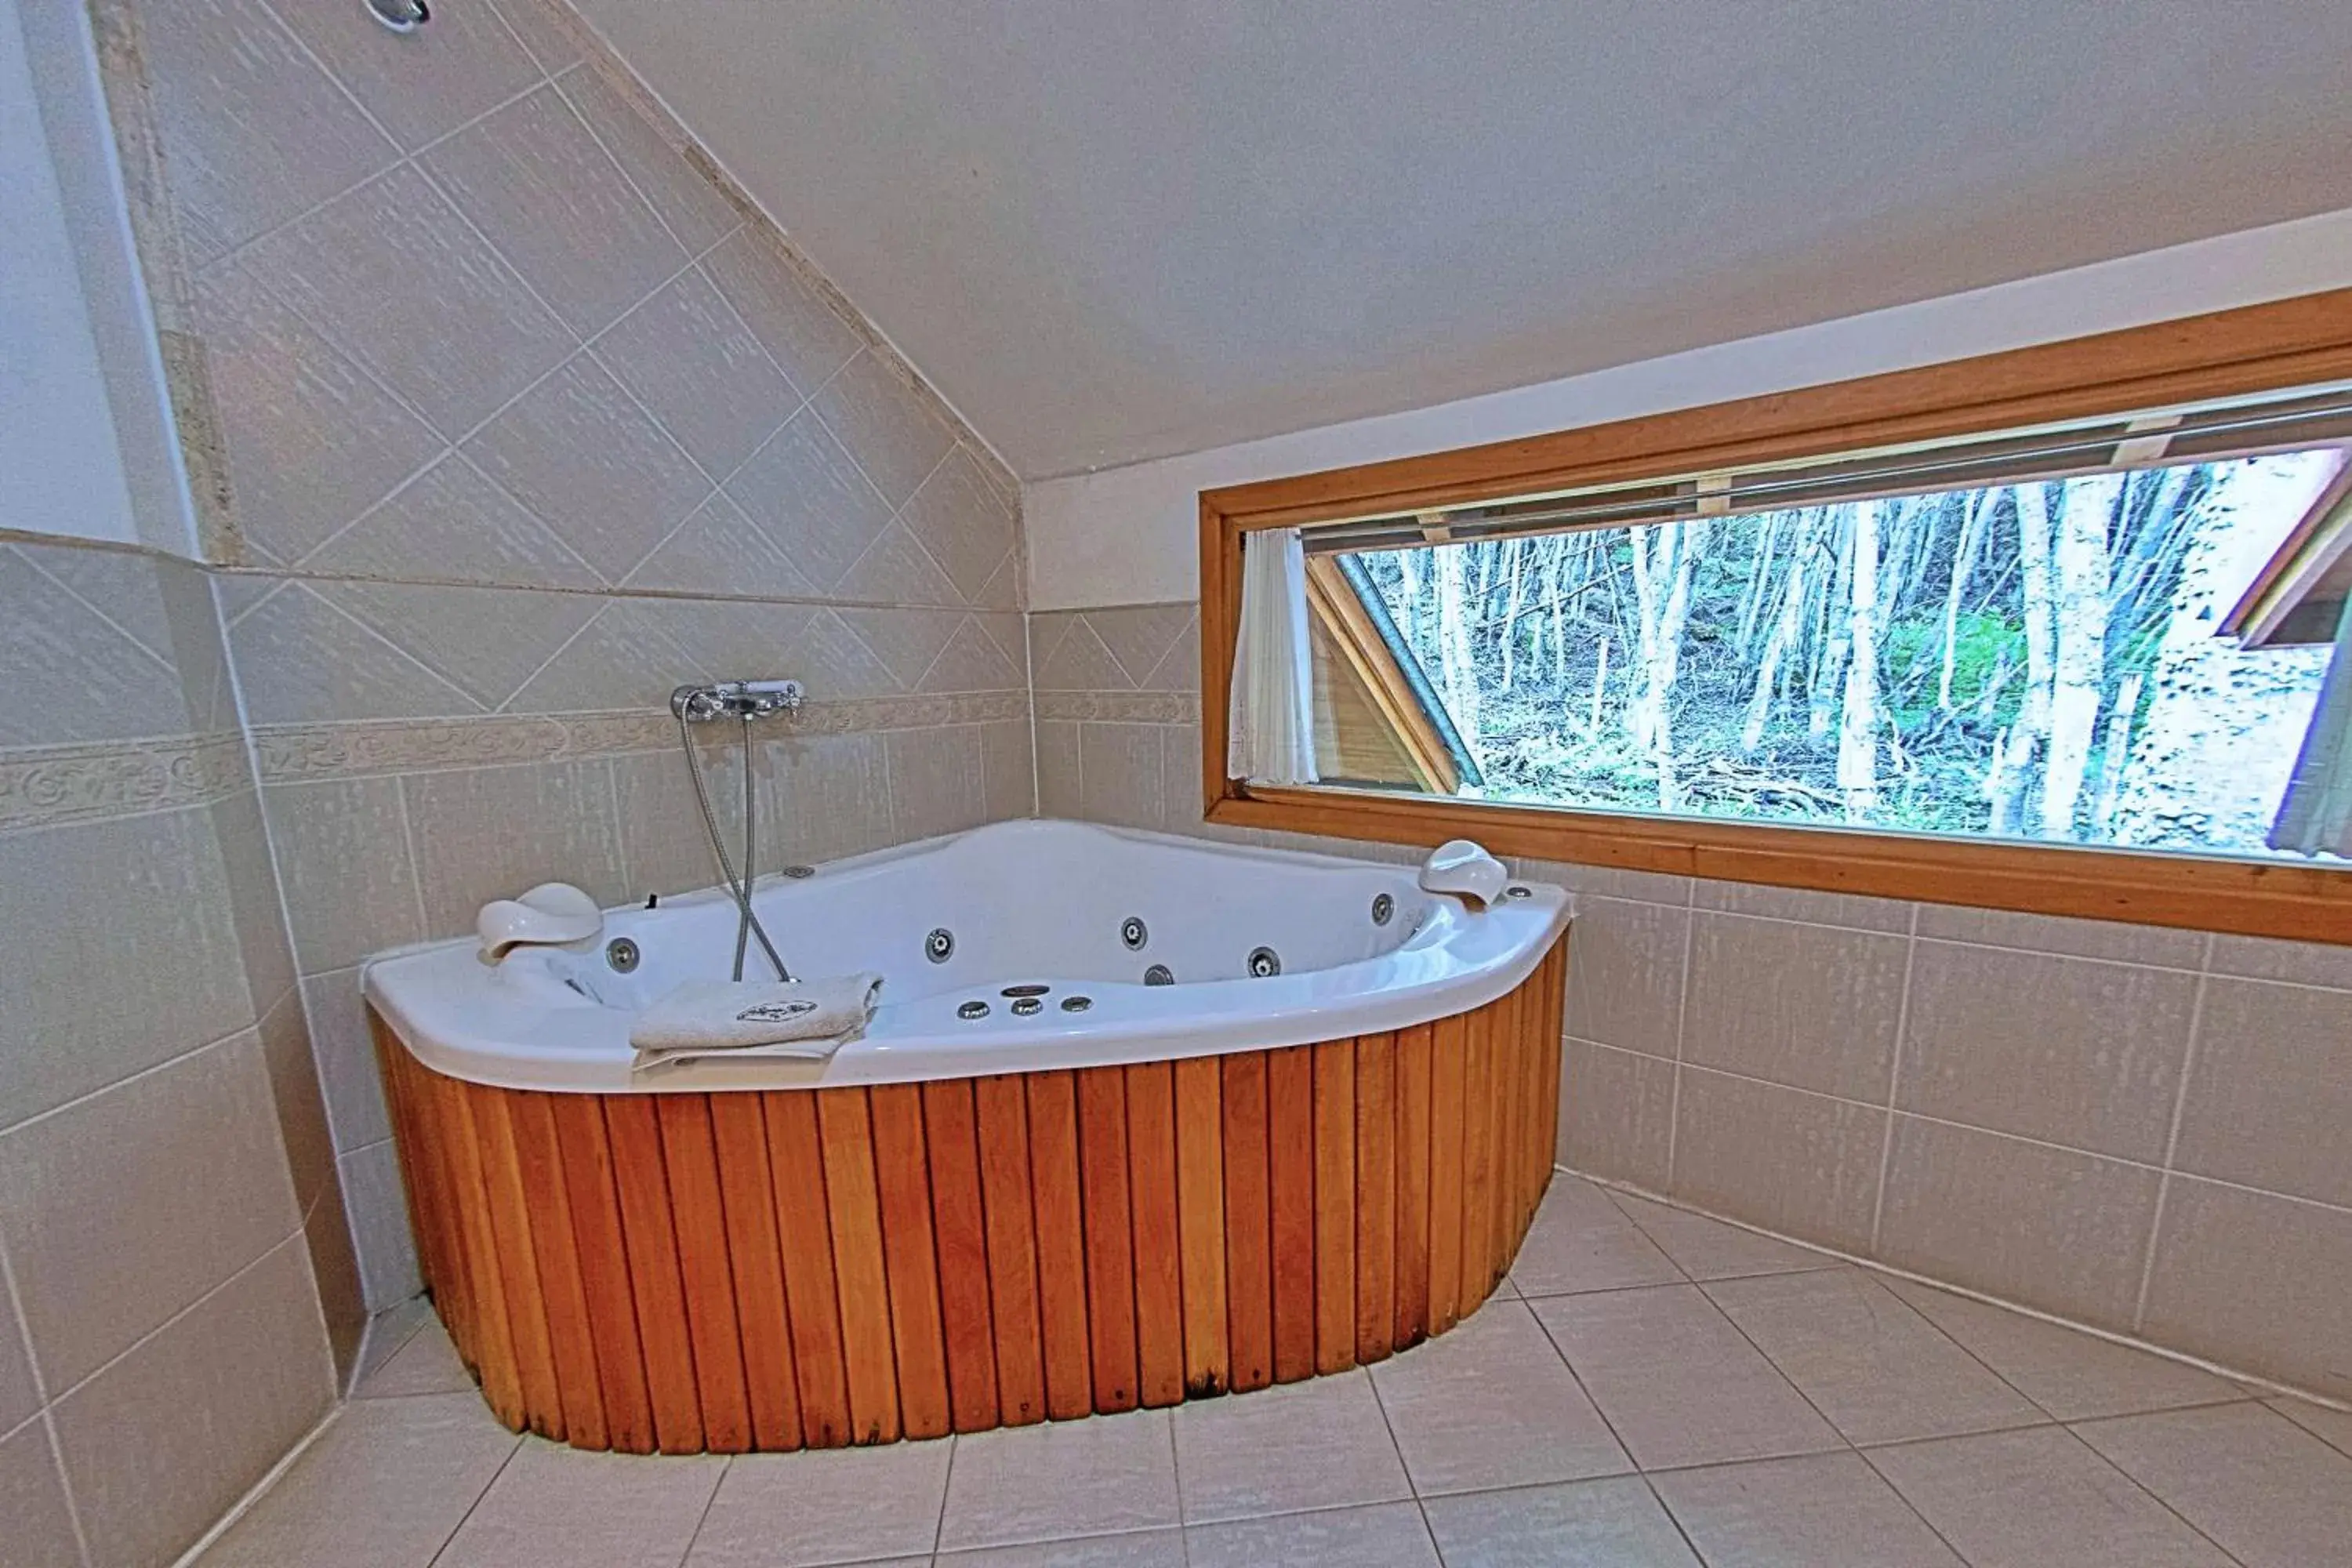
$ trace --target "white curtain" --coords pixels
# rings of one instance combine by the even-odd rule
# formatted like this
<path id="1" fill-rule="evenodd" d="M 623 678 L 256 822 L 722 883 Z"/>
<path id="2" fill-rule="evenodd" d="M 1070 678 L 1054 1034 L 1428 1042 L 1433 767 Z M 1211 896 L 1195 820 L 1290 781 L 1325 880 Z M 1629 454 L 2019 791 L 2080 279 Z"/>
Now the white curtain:
<path id="1" fill-rule="evenodd" d="M 2336 631 L 2333 656 L 2284 799 L 2267 842 L 2274 848 L 2352 857 L 2352 599 L 2347 599 Z"/>
<path id="2" fill-rule="evenodd" d="M 1317 779 L 1305 554 L 1299 530 L 1250 531 L 1244 539 L 1242 594 L 1229 713 L 1228 775 L 1276 785 L 1309 784 Z"/>

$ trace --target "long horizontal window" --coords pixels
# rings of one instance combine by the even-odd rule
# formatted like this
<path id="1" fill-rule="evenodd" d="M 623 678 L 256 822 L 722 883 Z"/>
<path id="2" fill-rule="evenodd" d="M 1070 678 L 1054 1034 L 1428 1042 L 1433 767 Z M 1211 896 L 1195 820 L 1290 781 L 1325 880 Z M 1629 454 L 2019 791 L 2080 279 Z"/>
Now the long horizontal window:
<path id="1" fill-rule="evenodd" d="M 1499 852 L 1776 885 L 2352 943 L 2352 290 L 2334 291 L 1842 383 L 1202 492 L 1202 810 L 1212 823 L 1414 844 L 1474 836 Z"/>
<path id="2" fill-rule="evenodd" d="M 1337 553 L 1336 582 L 1392 635 L 1391 661 L 1407 679 L 1378 702 L 1347 663 L 1337 595 L 1317 595 L 1318 725 L 1328 779 L 1396 784 L 1476 799 L 2242 855 L 2308 852 L 2279 827 L 2283 801 L 2310 730 L 2336 629 L 2321 605 L 2297 605 L 2298 636 L 2248 638 L 2232 614 L 2290 544 L 2305 545 L 2346 458 L 2332 444 L 2221 460 L 2139 462 L 2061 478 L 1684 516 Z M 1965 461 L 1916 453 L 1903 466 L 1915 473 Z M 1400 711 L 1441 742 L 1407 745 Z"/>

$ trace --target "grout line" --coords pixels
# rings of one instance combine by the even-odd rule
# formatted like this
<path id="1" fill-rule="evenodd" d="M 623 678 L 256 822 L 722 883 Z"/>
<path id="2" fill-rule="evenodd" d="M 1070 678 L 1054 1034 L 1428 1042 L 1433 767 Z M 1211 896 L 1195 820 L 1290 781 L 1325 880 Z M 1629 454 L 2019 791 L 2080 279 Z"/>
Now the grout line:
<path id="1" fill-rule="evenodd" d="M 0 1288 L 16 1320 L 20 1351 L 33 1390 L 37 1407 L 35 1416 L 42 1425 L 51 1462 L 66 1508 L 78 1554 L 85 1568 L 97 1568 L 92 1560 L 86 1530 L 72 1479 L 65 1463 L 62 1445 L 56 1426 L 47 1379 L 32 1342 L 31 1329 L 5 1236 L 0 1234 Z"/>
<path id="2" fill-rule="evenodd" d="M 730 1476 L 737 1456 L 730 1454 L 724 1457 L 712 1483 L 711 1489 L 679 1555 L 676 1568 L 687 1568 L 695 1548 L 713 1510 L 719 1491 Z"/>
<path id="3" fill-rule="evenodd" d="M 327 1413 L 268 1468 L 259 1478 L 174 1561 L 171 1568 L 198 1568 L 205 1554 L 257 1506 L 343 1415 L 345 1405 L 340 1399 L 331 1404 Z"/>
<path id="4" fill-rule="evenodd" d="M 2204 1026 L 2204 1014 L 2215 938 L 2209 932 L 2204 944 L 2204 961 L 2195 987 L 2188 1037 L 2180 1065 L 2154 1208 L 2150 1223 L 2131 1322 L 2134 1333 L 2143 1331 L 2151 1290 L 2158 1250 L 2177 1160 L 2178 1148 L 2191 1080 L 2197 1065 L 2198 1050 Z"/>
<path id="5" fill-rule="evenodd" d="M 1669 1131 L 1665 1180 L 1668 1190 L 1674 1188 L 1679 1138 L 1679 1110 L 1682 1094 L 1688 999 L 1696 921 L 1696 910 L 1685 906 L 1685 923 L 1677 999 L 1674 1064 L 1669 1100 Z"/>
<path id="6" fill-rule="evenodd" d="M 1906 942 L 1906 957 L 1895 1038 L 1892 1048 L 1881 1155 L 1874 1195 L 1868 1246 L 1874 1254 L 1878 1250 L 1890 1171 L 1901 1073 L 1910 1022 L 1910 1011 L 1917 944 L 1918 905 L 1911 905 L 1909 928 Z"/>
<path id="7" fill-rule="evenodd" d="M 2142 1481 L 2121 1465 L 2100 1451 L 2072 1426 L 2062 1424 L 2060 1429 L 2097 1460 L 2122 1477 L 2135 1489 L 2149 1498 L 2199 1538 L 2206 1541 L 2227 1563 L 2239 1563 L 2241 1560 L 2222 1547 L 2220 1542 L 2199 1527 L 2150 1485 Z"/>
<path id="8" fill-rule="evenodd" d="M 524 1438 L 519 1434 L 514 1436 L 508 1453 L 486 1480 L 481 1489 L 452 1525 L 440 1544 L 434 1549 L 425 1567 L 432 1568 L 440 1563 L 446 1553 L 524 1446 Z"/>
<path id="9" fill-rule="evenodd" d="M 234 1043 L 242 1036 L 258 1033 L 260 1018 L 247 1023 L 52 1106 L 0 1128 L 0 1141 L 89 1104 L 117 1090 L 183 1066 L 200 1055 Z M 5 1253 L 0 1251 L 0 1267 L 5 1267 Z M 180 809 L 205 809 L 199 806 Z"/>

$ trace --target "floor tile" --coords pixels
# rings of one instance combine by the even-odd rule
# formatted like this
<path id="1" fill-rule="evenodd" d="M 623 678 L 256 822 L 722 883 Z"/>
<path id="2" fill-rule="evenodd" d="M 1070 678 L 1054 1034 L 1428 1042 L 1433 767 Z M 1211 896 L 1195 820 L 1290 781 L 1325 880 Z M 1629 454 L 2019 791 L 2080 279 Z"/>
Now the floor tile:
<path id="1" fill-rule="evenodd" d="M 1712 1299 L 1821 1412 L 1854 1444 L 1878 1443 L 2031 1425 L 2045 1420 L 2044 1414 L 1869 1275 L 1851 1268 L 1720 1281 L 1705 1287 Z"/>
<path id="2" fill-rule="evenodd" d="M 342 1568 L 420 1568 L 446 1543 L 517 1447 L 520 1440 L 495 1423 L 477 1394 L 468 1394 L 350 1405 L 264 1497 L 202 1559 L 203 1568 L 288 1568 L 316 1563 Z"/>
<path id="3" fill-rule="evenodd" d="M 2352 1455 L 2352 1413 L 2318 1405 L 2303 1400 L 2281 1397 L 2270 1400 L 2270 1407 L 2347 1455 Z"/>
<path id="4" fill-rule="evenodd" d="M 1648 1468 L 1784 1456 L 1841 1447 L 1837 1434 L 1695 1285 L 1552 1298 L 1530 1305 L 1637 1464 Z"/>
<path id="5" fill-rule="evenodd" d="M 1447 1568 L 1701 1568 L 1647 1484 L 1637 1477 L 1619 1479 L 1475 1494 L 1430 1500 L 1423 1508 Z"/>
<path id="6" fill-rule="evenodd" d="M 1867 1459 L 1973 1568 L 2228 1568 L 2227 1557 L 2160 1503 L 2063 1428 L 2045 1427 L 1944 1439 L 1870 1450 Z"/>
<path id="7" fill-rule="evenodd" d="M 1418 1495 L 1571 1480 L 1625 1472 L 1633 1466 L 1524 1302 L 1493 1300 L 1456 1328 L 1372 1369 L 1371 1377 L 1414 1489 Z"/>
<path id="8" fill-rule="evenodd" d="M 688 1568 L 780 1568 L 928 1553 L 936 1541 L 953 1446 L 947 1440 L 736 1458 L 728 1468 L 687 1558 Z"/>
<path id="9" fill-rule="evenodd" d="M 433 1565 L 439 1568 L 676 1568 L 693 1539 L 729 1460 L 718 1456 L 673 1457 L 653 1461 L 642 1456 L 586 1452 L 533 1438 L 525 1440 Z"/>
<path id="10" fill-rule="evenodd" d="M 938 1568 L 1186 1568 L 1184 1532 L 1171 1529 L 1007 1546 L 942 1554 L 934 1560 Z"/>
<path id="11" fill-rule="evenodd" d="M 1412 1503 L 1393 1503 L 1191 1527 L 1185 1532 L 1190 1568 L 1318 1568 L 1344 1563 L 1349 1568 L 1439 1568 L 1439 1560 L 1419 1508 Z"/>
<path id="12" fill-rule="evenodd" d="M 434 1311 L 428 1298 L 415 1297 L 376 1313 L 370 1317 L 352 1376 L 353 1389 L 362 1386 L 427 1322 L 433 1321 Z"/>
<path id="13" fill-rule="evenodd" d="M 2052 1322 L 1906 1280 L 1888 1279 L 1884 1283 L 1919 1312 L 1980 1359 L 2029 1398 L 2061 1420 L 2075 1420 L 2231 1400 L 2237 1393 L 2231 1384 L 2193 1367 Z"/>
<path id="14" fill-rule="evenodd" d="M 404 1343 L 357 1385 L 354 1396 L 364 1399 L 477 1391 L 478 1385 L 458 1357 L 457 1352 L 442 1325 L 436 1320 L 421 1326 Z"/>
<path id="15" fill-rule="evenodd" d="M 1611 1193 L 1612 1200 L 1692 1279 L 1704 1280 L 1836 1267 L 1841 1263 L 1836 1258 L 1685 1210 L 1623 1193 Z"/>
<path id="16" fill-rule="evenodd" d="M 1961 1561 L 1858 1455 L 1835 1453 L 1666 1473 L 1653 1478 L 1663 1500 L 1711 1568 L 1962 1568 Z"/>
<path id="17" fill-rule="evenodd" d="M 1682 1274 L 1661 1250 L 1596 1185 L 1564 1173 L 1554 1177 L 1513 1263 L 1509 1277 L 1521 1294 L 1528 1297 L 1680 1282 Z"/>
<path id="18" fill-rule="evenodd" d="M 2116 1418 L 2080 1425 L 2077 1434 L 2249 1568 L 2305 1568 L 2321 1563 L 2352 1561 L 2352 1459 L 2261 1404 L 2242 1404 Z"/>
<path id="19" fill-rule="evenodd" d="M 1186 1523 L 1402 1500 L 1412 1493 L 1369 1376 L 1356 1371 L 1217 1400 L 1182 1405 L 1174 1412 L 1178 1466 Z"/>
<path id="20" fill-rule="evenodd" d="M 982 1433 L 959 1438 L 939 1542 L 944 1550 L 1171 1526 L 1179 1523 L 1174 1452 L 1168 1411 L 1150 1411 Z"/>

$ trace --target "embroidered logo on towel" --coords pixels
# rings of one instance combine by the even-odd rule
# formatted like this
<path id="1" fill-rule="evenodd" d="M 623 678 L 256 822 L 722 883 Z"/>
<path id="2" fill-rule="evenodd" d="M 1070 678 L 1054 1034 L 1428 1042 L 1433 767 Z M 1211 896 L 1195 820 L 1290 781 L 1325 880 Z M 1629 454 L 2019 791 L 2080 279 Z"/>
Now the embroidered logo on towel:
<path id="1" fill-rule="evenodd" d="M 803 999 L 756 1005 L 738 1014 L 736 1021 L 767 1023 L 782 1022 L 816 1011 L 817 1004 L 812 1001 Z"/>

